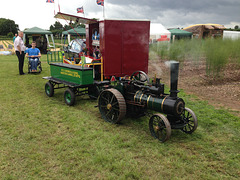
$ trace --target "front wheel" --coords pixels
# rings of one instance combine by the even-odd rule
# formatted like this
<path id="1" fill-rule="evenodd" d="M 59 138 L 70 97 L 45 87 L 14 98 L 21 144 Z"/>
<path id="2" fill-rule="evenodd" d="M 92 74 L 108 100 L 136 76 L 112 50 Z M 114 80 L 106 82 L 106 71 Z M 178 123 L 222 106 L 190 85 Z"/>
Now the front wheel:
<path id="1" fill-rule="evenodd" d="M 168 140 L 170 138 L 171 134 L 171 126 L 167 118 L 162 114 L 158 114 L 160 113 L 156 114 L 155 114 L 150 118 L 149 123 L 149 128 L 152 135 L 155 138 L 162 142 L 164 142 Z"/>
<path id="2" fill-rule="evenodd" d="M 75 94 L 73 90 L 69 88 L 64 92 L 64 99 L 66 104 L 70 106 L 74 105 L 75 101 Z"/>
<path id="3" fill-rule="evenodd" d="M 196 116 L 194 112 L 190 109 L 189 108 L 185 108 L 184 111 L 181 116 L 182 116 L 182 119 L 186 125 L 181 129 L 184 132 L 188 134 L 190 134 L 194 132 L 197 128 L 198 125 L 198 121 Z"/>

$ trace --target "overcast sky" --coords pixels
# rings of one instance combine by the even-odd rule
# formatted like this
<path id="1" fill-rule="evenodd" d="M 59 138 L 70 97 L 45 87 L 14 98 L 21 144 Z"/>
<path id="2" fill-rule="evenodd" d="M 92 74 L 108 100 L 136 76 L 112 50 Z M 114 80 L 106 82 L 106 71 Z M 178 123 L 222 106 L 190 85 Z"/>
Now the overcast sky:
<path id="1" fill-rule="evenodd" d="M 167 28 L 181 27 L 180 28 L 195 24 L 208 23 L 222 24 L 226 27 L 234 28 L 235 24 L 240 26 L 240 0 L 166 0 L 105 0 L 105 5 L 104 10 L 105 14 L 105 18 L 130 19 L 150 19 L 151 22 L 164 24 L 163 25 Z M 37 26 L 44 29 L 48 29 L 56 20 L 54 17 L 54 10 L 58 13 L 58 4 L 59 2 L 61 12 L 79 16 L 83 16 L 82 14 L 78 14 L 76 10 L 79 7 L 83 6 L 84 8 L 86 18 L 103 18 L 103 7 L 96 4 L 96 0 L 55 0 L 54 4 L 50 3 L 46 3 L 46 0 L 4 0 L 0 6 L 0 18 L 5 18 L 13 20 L 19 25 L 20 30 Z M 60 22 L 65 23 L 65 20 Z"/>

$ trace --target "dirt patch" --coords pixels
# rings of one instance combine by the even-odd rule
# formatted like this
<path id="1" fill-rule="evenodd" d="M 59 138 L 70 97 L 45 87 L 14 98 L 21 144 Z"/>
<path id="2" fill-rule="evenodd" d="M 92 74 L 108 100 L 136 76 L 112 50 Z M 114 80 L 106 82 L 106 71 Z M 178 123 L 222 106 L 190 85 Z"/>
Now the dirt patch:
<path id="1" fill-rule="evenodd" d="M 233 64 L 227 66 L 223 73 L 224 74 L 223 78 L 219 79 L 210 79 L 206 77 L 204 61 L 198 62 L 197 64 L 193 62 L 189 61 L 184 61 L 186 62 L 180 63 L 179 79 L 178 84 L 178 89 L 183 89 L 187 93 L 197 95 L 200 99 L 209 101 L 208 102 L 212 105 L 218 108 L 224 108 L 230 110 L 235 114 L 240 115 L 240 67 Z M 156 57 L 149 61 L 149 76 L 153 78 L 156 72 L 157 77 L 161 77 L 162 81 L 169 85 L 170 79 L 170 73 L 169 68 L 165 65 L 166 60 L 162 60 Z"/>

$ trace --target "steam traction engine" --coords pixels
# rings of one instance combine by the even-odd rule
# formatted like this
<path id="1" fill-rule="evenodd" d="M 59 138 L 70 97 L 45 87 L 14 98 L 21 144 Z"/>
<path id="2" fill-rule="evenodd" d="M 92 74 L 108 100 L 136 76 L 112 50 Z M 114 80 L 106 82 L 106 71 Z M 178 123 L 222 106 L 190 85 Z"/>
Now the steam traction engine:
<path id="1" fill-rule="evenodd" d="M 54 18 L 58 18 L 86 24 L 86 40 L 87 54 L 74 54 L 79 57 L 79 64 L 75 59 L 72 63 L 68 64 L 51 60 L 50 66 L 51 76 L 42 78 L 49 80 L 45 85 L 45 91 L 47 96 L 52 97 L 56 89 L 68 87 L 64 93 L 64 99 L 67 105 L 74 105 L 76 96 L 88 95 L 93 99 L 98 99 L 98 106 L 103 119 L 112 123 L 117 123 L 123 119 L 126 115 L 137 117 L 146 115 L 150 109 L 159 113 L 152 115 L 149 121 L 149 126 L 151 134 L 156 138 L 163 142 L 169 139 L 171 133 L 171 129 L 180 129 L 184 132 L 189 134 L 195 131 L 197 127 L 197 119 L 193 111 L 185 107 L 185 102 L 177 96 L 178 92 L 177 87 L 179 62 L 171 62 L 171 85 L 170 94 L 165 94 L 164 89 L 164 85 L 160 83 L 160 79 L 155 79 L 151 85 L 148 76 L 144 73 L 148 71 L 149 38 L 150 20 L 116 20 L 106 19 L 99 21 L 71 15 L 58 12 Z M 93 58 L 93 49 L 99 46 L 101 54 L 101 60 Z M 113 76 L 120 78 L 113 86 L 108 80 Z M 63 59 L 68 60 L 72 59 L 70 53 L 69 57 L 63 57 Z M 131 76 L 120 77 L 131 73 L 134 72 Z M 97 78 L 100 72 L 101 79 Z"/>
<path id="2" fill-rule="evenodd" d="M 152 115 L 149 121 L 149 128 L 152 136 L 158 139 L 163 142 L 169 139 L 171 134 L 171 129 L 180 129 L 184 132 L 190 134 L 194 132 L 197 128 L 197 117 L 191 109 L 185 107 L 185 103 L 182 99 L 177 96 L 178 90 L 177 91 L 178 75 L 179 63 L 175 61 L 170 63 L 171 75 L 171 85 L 170 94 L 164 94 L 164 84 L 160 84 L 160 79 L 155 79 L 151 85 L 148 77 L 143 71 L 137 71 L 133 73 L 130 77 L 126 76 L 117 82 L 117 85 L 105 87 L 106 89 L 101 92 L 98 98 L 98 106 L 103 119 L 109 122 L 113 123 L 117 123 L 123 119 L 126 115 L 139 116 L 143 116 L 147 114 L 147 110 L 153 110 L 159 112 L 159 113 Z"/>

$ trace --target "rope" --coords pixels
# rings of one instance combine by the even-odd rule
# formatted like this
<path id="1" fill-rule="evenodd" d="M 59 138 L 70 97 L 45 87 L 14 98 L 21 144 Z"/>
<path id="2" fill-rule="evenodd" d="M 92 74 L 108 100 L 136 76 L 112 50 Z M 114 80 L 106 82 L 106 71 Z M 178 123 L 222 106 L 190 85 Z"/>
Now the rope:
<path id="1" fill-rule="evenodd" d="M 72 29 L 76 32 L 78 36 L 82 39 L 81 37 L 71 25 L 70 25 Z M 63 26 L 63 28 L 66 30 L 64 31 L 68 31 L 66 32 L 71 36 L 72 36 L 67 29 Z M 77 41 L 75 42 L 78 43 L 82 48 L 83 50 L 83 46 Z M 56 18 L 55 19 L 61 24 L 59 20 Z M 67 21 L 63 16 L 62 17 Z"/>

